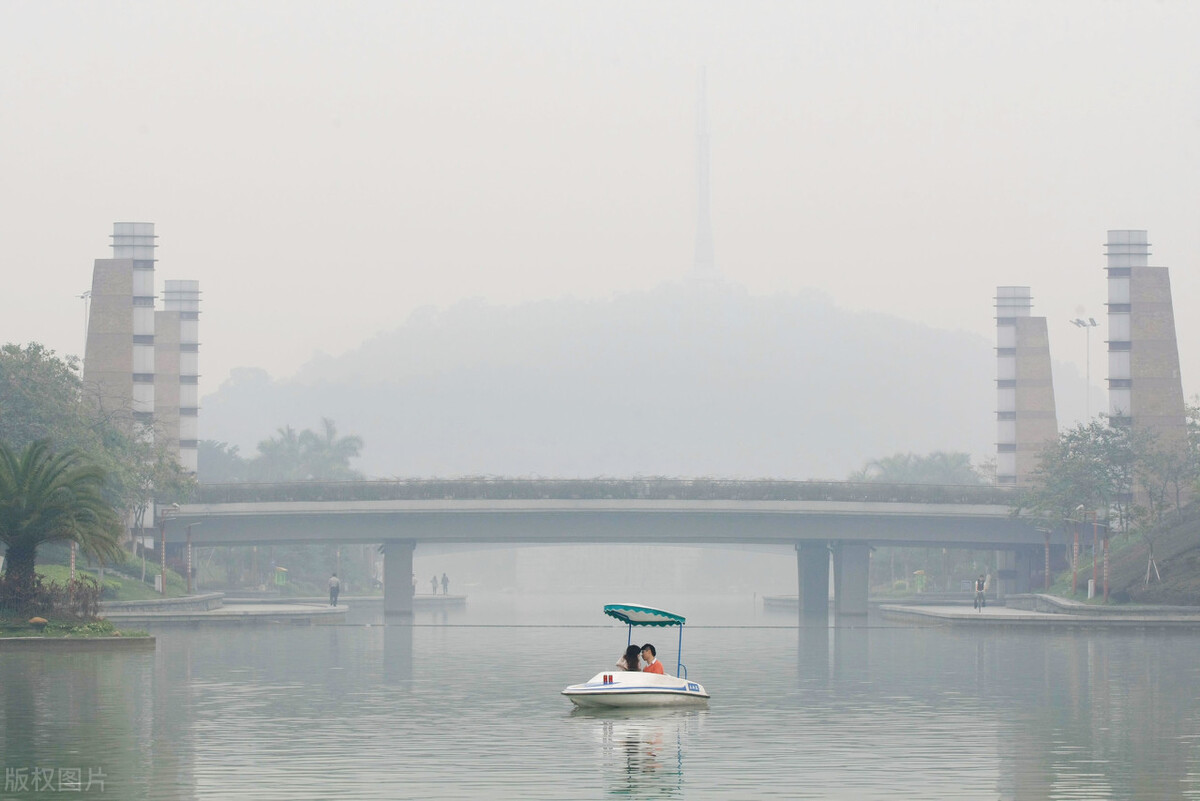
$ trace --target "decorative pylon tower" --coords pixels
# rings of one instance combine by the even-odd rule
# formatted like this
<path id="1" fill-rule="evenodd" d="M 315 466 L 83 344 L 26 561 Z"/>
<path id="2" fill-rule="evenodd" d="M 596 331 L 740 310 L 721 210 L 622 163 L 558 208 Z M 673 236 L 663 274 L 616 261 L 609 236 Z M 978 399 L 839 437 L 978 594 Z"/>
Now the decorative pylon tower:
<path id="1" fill-rule="evenodd" d="M 1037 468 L 1041 450 L 1058 436 L 1047 324 L 1046 317 L 1032 317 L 1032 295 L 1028 286 L 998 286 L 995 299 L 997 334 L 997 409 L 996 478 L 998 485 L 1027 485 Z"/>
<path id="2" fill-rule="evenodd" d="M 1106 246 L 1108 295 L 1109 421 L 1115 425 L 1131 425 L 1156 437 L 1161 448 L 1183 449 L 1186 442 L 1186 413 L 1175 328 L 1169 272 L 1167 268 L 1149 266 L 1150 246 L 1146 230 L 1121 229 L 1108 231 Z"/>

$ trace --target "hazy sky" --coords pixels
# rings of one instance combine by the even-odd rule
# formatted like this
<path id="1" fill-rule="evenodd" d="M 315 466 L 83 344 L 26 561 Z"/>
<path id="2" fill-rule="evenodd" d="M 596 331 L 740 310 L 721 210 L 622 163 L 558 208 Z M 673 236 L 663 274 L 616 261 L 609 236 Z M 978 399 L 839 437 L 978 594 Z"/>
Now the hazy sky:
<path id="1" fill-rule="evenodd" d="M 846 307 L 878 310 L 993 338 L 992 299 L 997 284 L 1031 284 L 1037 313 L 1048 316 L 1054 357 L 1084 365 L 1085 335 L 1066 322 L 1079 314 L 1104 321 L 1103 245 L 1107 228 L 1149 228 L 1156 263 L 1171 268 L 1186 394 L 1199 392 L 1200 225 L 1200 4 L 1188 2 L 610 2 L 19 2 L 0 0 L 0 233 L 6 246 L 0 341 L 40 341 L 62 352 L 80 353 L 92 259 L 107 257 L 112 221 L 152 221 L 159 235 L 159 278 L 199 279 L 203 290 L 201 393 L 213 392 L 233 367 L 247 365 L 288 376 L 318 350 L 336 355 L 424 307 L 477 296 L 498 303 L 644 289 L 683 276 L 691 266 L 695 215 L 695 111 L 698 68 L 708 65 L 715 258 L 724 275 L 758 294 L 818 287 Z M 1106 372 L 1104 325 L 1092 335 L 1092 373 L 1097 382 Z"/>

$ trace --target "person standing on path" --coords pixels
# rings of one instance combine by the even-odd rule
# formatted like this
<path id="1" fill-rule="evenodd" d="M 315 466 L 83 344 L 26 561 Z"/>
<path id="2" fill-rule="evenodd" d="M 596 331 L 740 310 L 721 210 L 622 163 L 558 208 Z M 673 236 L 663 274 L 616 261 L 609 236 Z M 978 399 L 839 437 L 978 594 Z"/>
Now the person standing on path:
<path id="1" fill-rule="evenodd" d="M 431 579 L 431 594 L 435 596 L 437 592 L 438 580 L 436 574 Z"/>
<path id="2" fill-rule="evenodd" d="M 449 580 L 446 574 L 442 573 L 441 582 L 442 587 L 443 595 L 448 595 L 448 590 Z"/>
<path id="3" fill-rule="evenodd" d="M 328 584 L 329 588 L 329 605 L 336 607 L 340 588 L 340 582 L 335 572 L 330 577 Z"/>

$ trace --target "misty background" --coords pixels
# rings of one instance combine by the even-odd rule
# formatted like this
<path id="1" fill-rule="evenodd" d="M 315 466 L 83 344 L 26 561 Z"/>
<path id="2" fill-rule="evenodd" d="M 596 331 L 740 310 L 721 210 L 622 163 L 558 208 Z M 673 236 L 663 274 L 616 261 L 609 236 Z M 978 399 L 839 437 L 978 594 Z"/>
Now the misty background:
<path id="1" fill-rule="evenodd" d="M 843 479 L 871 459 L 899 452 L 966 451 L 980 464 L 994 452 L 995 362 L 992 342 L 978 336 L 941 330 L 889 315 L 842 309 L 821 293 L 757 296 L 732 283 L 683 281 L 600 300 L 561 299 L 500 307 L 473 299 L 442 309 L 418 309 L 392 333 L 379 335 L 341 356 L 312 359 L 291 378 L 277 379 L 259 369 L 239 369 L 204 404 L 205 431 L 253 456 L 256 444 L 286 423 L 300 430 L 328 416 L 365 441 L 357 468 L 374 477 L 495 475 L 504 476 L 584 477 L 637 475 Z M 1060 399 L 1082 393 L 1082 377 L 1062 363 L 1055 365 Z"/>
<path id="2" fill-rule="evenodd" d="M 1200 355 L 1187 346 L 1197 338 L 1196 204 L 1200 7 L 1188 2 L 942 2 L 686 3 L 419 2 L 97 3 L 7 1 L 0 33 L 0 164 L 6 176 L 0 202 L 6 285 L 0 296 L 0 340 L 41 342 L 63 354 L 82 350 L 82 302 L 93 259 L 106 257 L 113 220 L 153 220 L 159 237 L 159 276 L 201 281 L 201 436 L 248 443 L 286 422 L 309 426 L 323 413 L 368 440 L 363 466 L 371 472 L 665 471 L 675 457 L 628 438 L 626 462 L 600 451 L 593 465 L 518 453 L 500 463 L 457 455 L 411 468 L 419 442 L 386 457 L 372 433 L 382 424 L 321 408 L 304 420 L 273 419 L 251 434 L 225 429 L 220 411 L 235 369 L 261 369 L 284 386 L 319 383 L 321 363 L 351 358 L 428 317 L 457 321 L 472 297 L 492 318 L 553 303 L 620 307 L 620 296 L 650 299 L 692 268 L 697 206 L 696 118 L 699 71 L 706 66 L 715 257 L 724 280 L 753 299 L 823 296 L 848 315 L 887 315 L 979 345 L 978 380 L 956 382 L 965 412 L 946 413 L 949 398 L 923 408 L 953 428 L 968 413 L 979 423 L 955 445 L 976 455 L 991 450 L 991 403 L 972 399 L 991 387 L 992 298 L 997 285 L 1031 285 L 1035 314 L 1047 316 L 1053 357 L 1083 375 L 1088 348 L 1072 317 L 1104 317 L 1104 232 L 1110 228 L 1148 228 L 1155 262 L 1171 268 L 1186 395 L 1195 394 Z M 875 417 L 909 407 L 934 385 L 875 386 L 869 370 L 852 378 Z M 792 353 L 798 383 L 807 359 L 841 339 L 887 349 L 881 340 L 825 330 Z M 765 464 L 719 463 L 715 455 L 692 468 L 697 472 L 807 471 L 776 454 Z M 440 380 L 372 365 L 373 379 L 450 387 L 466 367 L 451 360 Z M 949 441 L 892 431 L 871 445 L 869 458 L 906 445 L 924 453 Z M 688 429 L 699 412 L 682 386 L 663 401 Z M 1090 337 L 1093 384 L 1104 387 L 1104 327 Z M 1061 423 L 1084 417 L 1083 391 L 1059 399 Z M 785 407 L 772 385 L 721 388 Z M 607 408 L 613 419 L 588 424 L 613 431 L 634 415 Z M 568 410 L 545 405 L 550 440 Z M 496 375 L 498 420 L 514 391 Z M 409 423 L 422 409 L 398 403 L 393 415 Z M 728 421 L 727 399 L 713 398 L 713 418 Z M 861 460 L 856 454 L 828 464 L 833 475 Z M 752 448 L 760 435 L 721 433 Z M 872 419 L 838 427 L 851 439 Z M 630 385 L 611 394 L 631 402 L 640 392 Z M 476 424 L 455 408 L 457 430 Z"/>

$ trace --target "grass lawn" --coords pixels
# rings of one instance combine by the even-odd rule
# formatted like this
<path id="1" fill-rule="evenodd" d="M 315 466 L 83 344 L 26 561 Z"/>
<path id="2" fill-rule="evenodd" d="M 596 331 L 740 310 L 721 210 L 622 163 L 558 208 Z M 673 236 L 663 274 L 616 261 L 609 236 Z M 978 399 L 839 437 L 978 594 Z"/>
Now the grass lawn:
<path id="1" fill-rule="evenodd" d="M 105 575 L 101 601 L 154 600 L 162 597 L 153 586 L 136 579 L 131 580 L 107 570 Z M 48 579 L 64 585 L 69 581 L 70 571 L 68 566 L 64 565 L 39 563 L 35 571 Z M 186 593 L 185 580 L 172 571 L 167 572 L 167 597 L 183 597 Z M 123 565 L 119 568 L 127 574 L 140 576 L 140 564 L 134 565 Z M 85 574 L 97 580 L 98 572 L 94 569 L 77 567 L 76 574 Z M 147 575 L 150 579 L 159 574 L 158 565 L 147 564 Z"/>

